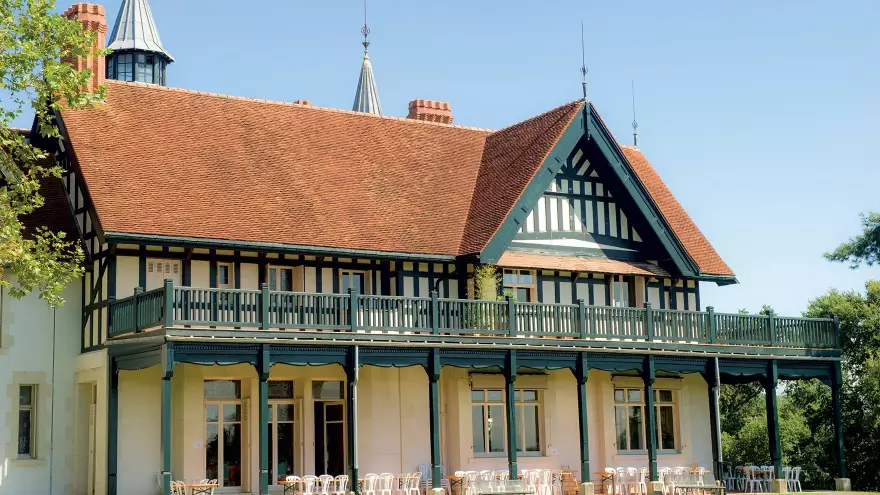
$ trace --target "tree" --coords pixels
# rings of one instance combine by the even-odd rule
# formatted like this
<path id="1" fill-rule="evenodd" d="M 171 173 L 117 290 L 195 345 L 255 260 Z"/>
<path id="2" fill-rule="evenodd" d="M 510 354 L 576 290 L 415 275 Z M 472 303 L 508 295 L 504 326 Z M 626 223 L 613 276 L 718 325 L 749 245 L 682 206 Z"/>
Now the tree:
<path id="1" fill-rule="evenodd" d="M 95 45 L 96 33 L 84 29 L 81 23 L 55 14 L 55 0 L 0 0 L 0 90 L 5 93 L 0 103 L 0 173 L 3 179 L 0 185 L 0 284 L 7 287 L 11 296 L 22 297 L 35 289 L 52 306 L 64 303 L 61 294 L 67 284 L 81 274 L 83 255 L 80 247 L 60 233 L 52 232 L 45 228 L 27 229 L 22 220 L 45 203 L 40 191 L 41 180 L 57 180 L 61 173 L 59 168 L 50 164 L 46 152 L 33 145 L 24 133 L 11 127 L 12 122 L 29 108 L 35 115 L 35 130 L 45 140 L 58 140 L 61 135 L 54 121 L 56 113 L 63 108 L 81 108 L 103 98 L 104 88 L 100 86 L 93 94 L 87 86 L 92 75 L 90 70 L 77 71 L 72 65 L 64 61 L 88 56 Z"/>
<path id="2" fill-rule="evenodd" d="M 869 266 L 871 266 L 880 261 L 880 213 L 871 212 L 867 215 L 861 214 L 863 230 L 862 234 L 855 237 L 843 243 L 833 251 L 825 254 L 826 259 L 838 262 L 849 262 L 853 269 L 858 268 L 863 262 Z"/>

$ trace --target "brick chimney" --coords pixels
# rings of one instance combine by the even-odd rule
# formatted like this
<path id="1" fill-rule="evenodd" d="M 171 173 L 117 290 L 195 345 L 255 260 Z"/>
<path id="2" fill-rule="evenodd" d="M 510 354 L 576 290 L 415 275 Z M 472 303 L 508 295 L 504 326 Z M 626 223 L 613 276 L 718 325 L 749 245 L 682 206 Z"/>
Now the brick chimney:
<path id="1" fill-rule="evenodd" d="M 92 75 L 87 88 L 93 92 L 106 81 L 105 72 L 106 67 L 105 56 L 96 54 L 97 50 L 103 50 L 106 46 L 106 36 L 108 29 L 104 7 L 100 5 L 81 2 L 73 5 L 64 12 L 64 17 L 81 22 L 85 30 L 97 32 L 97 39 L 88 57 L 75 60 L 71 57 L 65 57 L 62 61 L 69 63 L 78 71 L 91 69 Z"/>
<path id="2" fill-rule="evenodd" d="M 416 99 L 409 102 L 409 109 L 408 118 L 412 119 L 449 124 L 453 123 L 453 117 L 451 111 L 450 103 L 437 101 L 421 99 Z"/>

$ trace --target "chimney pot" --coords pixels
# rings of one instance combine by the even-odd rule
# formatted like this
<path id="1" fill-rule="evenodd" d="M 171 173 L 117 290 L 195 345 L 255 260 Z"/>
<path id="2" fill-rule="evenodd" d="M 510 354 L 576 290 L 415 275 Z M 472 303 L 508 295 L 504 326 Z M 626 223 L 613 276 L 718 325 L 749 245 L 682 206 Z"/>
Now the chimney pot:
<path id="1" fill-rule="evenodd" d="M 102 50 L 106 47 L 106 34 L 108 30 L 105 11 L 102 5 L 82 2 L 74 4 L 65 11 L 63 15 L 68 19 L 80 21 L 85 30 L 96 32 L 97 38 L 88 57 L 75 59 L 66 56 L 63 61 L 70 64 L 78 71 L 91 69 L 92 75 L 88 84 L 88 89 L 93 92 L 106 81 L 105 70 L 105 56 L 97 54 L 97 51 Z"/>
<path id="2" fill-rule="evenodd" d="M 408 118 L 412 119 L 449 124 L 453 123 L 453 118 L 451 110 L 451 106 L 448 102 L 420 99 L 414 99 L 409 102 L 409 109 Z"/>

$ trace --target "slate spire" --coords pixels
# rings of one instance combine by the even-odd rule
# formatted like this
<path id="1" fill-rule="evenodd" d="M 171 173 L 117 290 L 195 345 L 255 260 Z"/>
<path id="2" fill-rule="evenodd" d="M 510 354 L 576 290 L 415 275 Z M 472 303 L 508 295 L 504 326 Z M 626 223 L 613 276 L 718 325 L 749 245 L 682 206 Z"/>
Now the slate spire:
<path id="1" fill-rule="evenodd" d="M 382 115 L 382 110 L 380 101 L 371 63 L 368 54 L 368 47 L 370 43 L 368 39 L 370 31 L 367 25 L 366 12 L 366 0 L 364 3 L 364 25 L 361 32 L 365 40 L 362 43 L 364 47 L 364 55 L 357 89 L 353 106 L 354 111 L 376 114 L 377 115 Z"/>
<path id="2" fill-rule="evenodd" d="M 108 78 L 126 81 L 143 82 L 166 85 L 166 67 L 175 60 L 163 46 L 147 0 L 122 0 L 118 15 L 110 36 L 107 47 L 113 51 L 107 58 L 106 74 Z"/>

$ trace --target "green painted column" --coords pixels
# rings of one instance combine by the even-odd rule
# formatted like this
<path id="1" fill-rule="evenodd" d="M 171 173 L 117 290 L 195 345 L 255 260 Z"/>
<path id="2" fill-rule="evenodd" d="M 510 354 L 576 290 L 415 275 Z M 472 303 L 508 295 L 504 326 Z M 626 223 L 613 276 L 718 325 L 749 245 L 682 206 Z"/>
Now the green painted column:
<path id="1" fill-rule="evenodd" d="M 439 382 L 441 369 L 440 356 L 440 350 L 435 348 L 430 350 L 430 360 L 428 372 L 429 382 L 429 400 L 430 422 L 430 444 L 433 488 L 439 488 L 442 477 L 441 466 L 440 414 Z"/>
<path id="2" fill-rule="evenodd" d="M 348 446 L 349 474 L 353 492 L 358 493 L 357 483 L 359 470 L 358 463 L 358 417 L 357 394 L 357 387 L 359 371 L 359 346 L 353 346 L 349 348 L 349 354 L 347 372 L 349 383 L 349 389 L 347 397 L 348 409 Z"/>
<path id="3" fill-rule="evenodd" d="M 655 367 L 654 356 L 647 356 L 644 360 L 642 374 L 645 386 L 644 390 L 645 396 L 645 437 L 648 454 L 650 481 L 658 481 L 657 444 L 657 437 L 654 398 Z"/>
<path id="4" fill-rule="evenodd" d="M 774 467 L 775 479 L 782 479 L 781 439 L 780 434 L 778 416 L 778 408 L 776 392 L 776 388 L 778 384 L 778 372 L 776 360 L 769 360 L 767 367 L 767 375 L 764 383 L 766 404 L 769 447 L 771 463 Z"/>
<path id="5" fill-rule="evenodd" d="M 578 359 L 576 372 L 578 401 L 580 444 L 581 470 L 581 482 L 586 483 L 590 481 L 589 449 L 588 414 L 587 391 L 587 387 L 589 366 L 586 353 L 581 353 Z"/>
<path id="6" fill-rule="evenodd" d="M 506 408 L 507 438 L 508 442 L 507 447 L 509 471 L 511 479 L 518 479 L 517 452 L 517 438 L 516 434 L 517 430 L 515 394 L 515 383 L 517 375 L 517 367 L 516 350 L 508 350 L 507 362 L 505 368 L 506 393 L 505 392 Z"/>
<path id="7" fill-rule="evenodd" d="M 108 404 L 107 449 L 107 493 L 110 495 L 117 495 L 118 452 L 118 370 L 114 358 L 108 354 Z"/>
<path id="8" fill-rule="evenodd" d="M 708 364 L 710 373 L 709 386 L 709 401 L 711 428 L 711 438 L 713 458 L 713 468 L 715 479 L 719 480 L 723 479 L 723 471 L 722 467 L 723 459 L 723 455 L 721 441 L 721 430 L 719 401 L 720 387 L 720 376 L 719 359 L 716 357 L 710 360 Z"/>
<path id="9" fill-rule="evenodd" d="M 259 442 L 260 450 L 259 493 L 262 495 L 269 495 L 269 414 L 268 381 L 270 370 L 271 362 L 268 345 L 262 344 L 260 348 L 260 353 L 257 365 L 257 370 L 259 378 L 259 391 L 258 395 L 259 405 Z"/>
<path id="10" fill-rule="evenodd" d="M 171 379 L 173 374 L 174 366 L 173 348 L 170 343 L 163 346 L 162 359 L 161 410 L 161 432 L 162 466 L 161 476 L 162 480 L 162 495 L 171 495 L 171 490 L 170 483 L 172 478 L 171 469 L 171 416 L 172 410 Z"/>
<path id="11" fill-rule="evenodd" d="M 832 403 L 835 438 L 835 445 L 837 461 L 837 467 L 838 477 L 842 479 L 847 478 L 843 432 L 841 392 L 843 380 L 842 370 L 840 361 L 832 364 L 833 369 L 832 374 Z"/>

